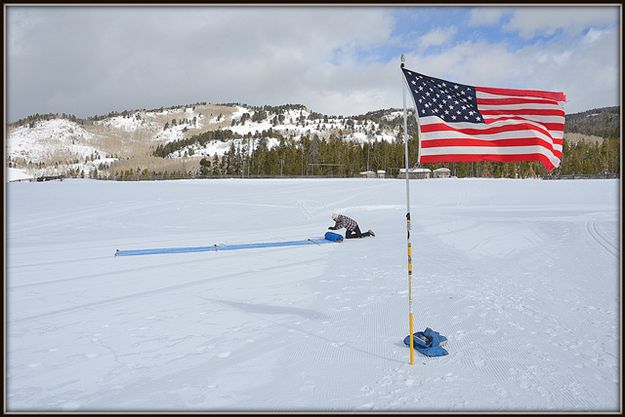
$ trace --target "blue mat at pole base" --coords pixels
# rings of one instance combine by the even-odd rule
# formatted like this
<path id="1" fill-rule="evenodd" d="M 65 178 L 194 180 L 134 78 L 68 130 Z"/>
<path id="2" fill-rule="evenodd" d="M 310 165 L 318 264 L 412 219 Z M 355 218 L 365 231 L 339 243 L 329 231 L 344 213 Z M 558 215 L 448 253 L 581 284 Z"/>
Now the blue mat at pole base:
<path id="1" fill-rule="evenodd" d="M 295 241 L 273 242 L 248 244 L 200 246 L 196 247 L 184 247 L 162 248 L 147 249 L 121 250 L 117 249 L 114 256 L 131 256 L 157 254 L 184 253 L 196 252 L 219 251 L 246 249 L 262 248 L 283 247 L 293 246 L 316 245 L 331 243 L 335 243 L 335 241 L 324 239 L 309 239 L 305 240 Z"/>
<path id="2" fill-rule="evenodd" d="M 413 345 L 414 349 L 427 356 L 433 357 L 449 355 L 448 353 L 441 345 L 445 345 L 448 339 L 444 336 L 428 327 L 423 331 L 413 333 Z M 410 346 L 410 334 L 403 339 L 404 345 Z"/>

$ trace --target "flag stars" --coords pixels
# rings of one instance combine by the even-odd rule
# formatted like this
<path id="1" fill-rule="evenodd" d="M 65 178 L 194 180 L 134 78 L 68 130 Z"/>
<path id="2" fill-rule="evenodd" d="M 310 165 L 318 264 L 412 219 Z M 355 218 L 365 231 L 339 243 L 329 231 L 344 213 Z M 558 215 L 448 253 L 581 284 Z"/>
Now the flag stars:
<path id="1" fill-rule="evenodd" d="M 475 92 L 470 86 L 452 83 L 442 80 L 432 78 L 416 73 L 411 73 L 406 78 L 420 117 L 436 117 L 447 122 L 454 122 L 483 123 L 483 120 L 477 109 L 477 104 Z M 404 74 L 409 74 L 405 69 Z"/>

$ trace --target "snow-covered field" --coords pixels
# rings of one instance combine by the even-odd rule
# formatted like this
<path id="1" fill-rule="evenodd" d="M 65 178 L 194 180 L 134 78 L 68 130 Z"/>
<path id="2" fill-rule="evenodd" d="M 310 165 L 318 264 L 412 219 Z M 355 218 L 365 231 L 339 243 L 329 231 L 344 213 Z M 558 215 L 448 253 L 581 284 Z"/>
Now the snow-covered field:
<path id="1" fill-rule="evenodd" d="M 408 300 L 404 181 L 390 179 L 279 179 L 271 180 L 195 180 L 152 182 L 111 182 L 88 180 L 6 184 L 6 374 L 7 410 L 92 411 L 471 411 L 620 410 L 620 200 L 618 180 L 582 180 L 568 181 L 457 179 L 411 181 L 415 331 L 429 326 L 447 336 L 449 356 L 429 358 L 415 352 L 415 366 L 408 365 L 409 351 L 401 342 L 408 333 Z M 374 228 L 377 237 L 328 245 L 127 257 L 113 257 L 115 249 L 209 245 L 296 240 L 324 236 L 333 210 L 352 216 L 366 229 Z"/>

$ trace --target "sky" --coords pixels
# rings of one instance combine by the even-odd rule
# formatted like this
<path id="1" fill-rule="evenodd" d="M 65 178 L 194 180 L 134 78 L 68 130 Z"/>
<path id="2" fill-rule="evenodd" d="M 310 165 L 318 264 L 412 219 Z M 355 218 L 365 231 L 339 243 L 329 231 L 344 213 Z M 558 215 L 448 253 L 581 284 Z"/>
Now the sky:
<path id="1" fill-rule="evenodd" d="M 6 6 L 5 35 L 6 116 L 9 122 L 37 113 L 65 113 L 86 117 L 133 109 L 146 109 L 201 102 L 259 105 L 302 104 L 314 111 L 330 115 L 354 115 L 387 108 L 402 108 L 402 81 L 399 66 L 401 53 L 405 55 L 407 69 L 467 85 L 564 91 L 567 96 L 565 111 L 571 113 L 620 104 L 621 34 L 620 5 L 602 6 L 472 7 L 374 6 Z"/>

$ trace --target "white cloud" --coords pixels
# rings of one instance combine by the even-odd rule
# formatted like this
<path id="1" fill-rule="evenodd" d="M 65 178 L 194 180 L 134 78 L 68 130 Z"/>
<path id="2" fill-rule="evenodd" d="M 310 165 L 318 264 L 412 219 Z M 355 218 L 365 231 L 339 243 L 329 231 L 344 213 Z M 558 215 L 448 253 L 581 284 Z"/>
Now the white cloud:
<path id="1" fill-rule="evenodd" d="M 308 7 L 75 7 L 28 8 L 28 14 L 13 13 L 11 6 L 7 17 L 7 105 L 9 120 L 36 113 L 63 112 L 86 116 L 136 108 L 150 108 L 201 101 L 216 103 L 239 102 L 255 105 L 301 103 L 318 112 L 329 114 L 357 114 L 388 107 L 401 107 L 400 75 L 397 58 L 385 63 L 362 58 L 362 52 L 388 46 L 395 50 L 409 45 L 392 43 L 406 34 L 394 32 L 391 8 Z M 434 76 L 473 85 L 564 90 L 569 98 L 566 111 L 579 111 L 618 103 L 619 29 L 617 25 L 588 28 L 579 34 L 533 44 L 519 50 L 494 38 L 462 39 L 466 31 L 459 27 L 442 24 L 413 43 L 414 51 L 404 50 L 409 68 Z M 588 21 L 597 24 L 619 19 L 613 8 L 611 16 L 591 15 Z M 565 23 L 548 25 L 543 20 L 526 33 L 536 33 Z M 509 8 L 517 11 L 510 27 L 521 21 L 525 8 Z M 434 53 L 424 53 L 426 46 L 442 46 Z M 577 26 L 589 27 L 584 21 Z"/>
<path id="2" fill-rule="evenodd" d="M 387 8 L 309 7 L 51 7 L 47 8 L 17 8 L 8 16 L 7 37 L 18 39 L 21 47 L 8 50 L 7 71 L 9 119 L 39 112 L 67 112 L 85 116 L 132 108 L 153 107 L 198 101 L 221 102 L 239 101 L 254 104 L 264 104 L 292 102 L 297 99 L 307 105 L 306 97 L 298 93 L 306 90 L 308 85 L 331 84 L 337 67 L 347 67 L 355 51 L 372 48 L 388 40 L 394 23 Z M 20 23 L 34 16 L 39 20 L 37 26 Z M 335 66 L 325 66 L 334 60 L 338 61 Z M 350 88 L 345 86 L 334 84 L 334 88 Z"/>
<path id="3" fill-rule="evenodd" d="M 504 15 L 508 10 L 504 8 L 492 7 L 479 7 L 471 10 L 469 17 L 469 26 L 488 26 L 498 24 Z"/>
<path id="4" fill-rule="evenodd" d="M 575 35 L 580 33 L 590 26 L 597 25 L 614 25 L 618 24 L 618 6 L 600 7 L 596 6 L 590 7 L 571 7 L 559 6 L 557 7 L 522 7 L 514 11 L 510 19 L 505 26 L 506 31 L 517 32 L 524 38 L 530 38 L 539 35 L 551 35 L 560 29 L 571 35 Z"/>
<path id="5" fill-rule="evenodd" d="M 601 42 L 579 42 L 578 39 L 544 44 L 533 44 L 515 51 L 501 43 L 477 42 L 464 42 L 437 54 L 430 55 L 414 54 L 407 57 L 407 67 L 440 78 L 472 85 L 512 88 L 540 89 L 565 92 L 568 100 L 564 109 L 569 113 L 582 111 L 596 107 L 619 105 L 619 33 L 617 29 L 601 31 Z M 411 62 L 418 63 L 418 67 L 409 66 Z"/>
<path id="6" fill-rule="evenodd" d="M 583 39 L 583 42 L 587 44 L 591 44 L 599 41 L 605 37 L 607 34 L 609 37 L 609 30 L 603 30 L 592 28 L 586 33 L 586 34 Z"/>
<path id="7" fill-rule="evenodd" d="M 453 27 L 449 27 L 447 28 L 437 28 L 420 37 L 419 40 L 419 46 L 424 49 L 433 46 L 438 46 L 443 45 L 449 42 L 457 32 L 457 28 Z"/>

